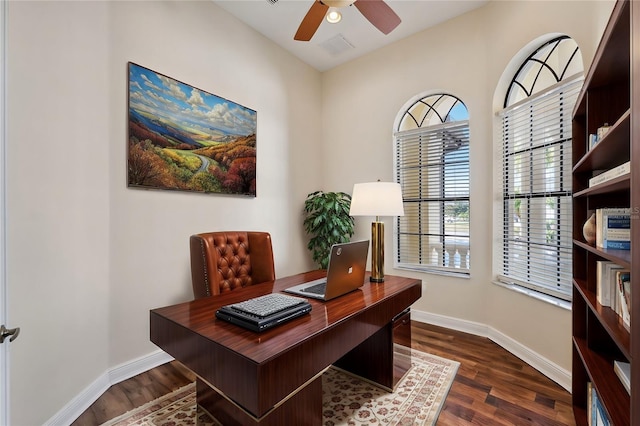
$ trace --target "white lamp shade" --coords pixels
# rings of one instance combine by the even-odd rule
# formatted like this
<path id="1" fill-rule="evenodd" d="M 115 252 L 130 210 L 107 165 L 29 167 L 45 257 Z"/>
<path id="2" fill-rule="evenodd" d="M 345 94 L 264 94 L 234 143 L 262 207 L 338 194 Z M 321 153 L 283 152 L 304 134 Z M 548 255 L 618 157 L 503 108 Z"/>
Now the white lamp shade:
<path id="1" fill-rule="evenodd" d="M 350 216 L 404 216 L 402 193 L 400 184 L 391 182 L 370 182 L 368 183 L 359 183 L 354 185 L 350 208 Z"/>

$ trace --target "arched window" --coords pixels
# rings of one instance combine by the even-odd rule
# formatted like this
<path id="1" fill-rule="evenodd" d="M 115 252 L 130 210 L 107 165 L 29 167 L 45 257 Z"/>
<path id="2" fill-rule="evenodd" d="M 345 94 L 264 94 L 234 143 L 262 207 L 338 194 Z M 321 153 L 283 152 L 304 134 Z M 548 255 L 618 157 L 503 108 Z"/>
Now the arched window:
<path id="1" fill-rule="evenodd" d="M 396 157 L 395 168 L 396 180 L 402 187 L 405 215 L 397 218 L 395 238 L 395 266 L 399 268 L 415 269 L 429 271 L 449 271 L 469 275 L 469 116 L 465 104 L 457 97 L 447 94 L 434 94 L 419 98 L 402 112 L 394 135 Z"/>
<path id="2" fill-rule="evenodd" d="M 499 280 L 510 285 L 520 286 L 571 301 L 572 251 L 572 196 L 571 189 L 572 137 L 571 116 L 583 79 L 582 57 L 575 41 L 565 35 L 541 44 L 521 65 L 513 77 L 505 96 L 504 109 L 499 114 L 502 120 L 502 212 L 503 216 L 502 259 Z"/>
<path id="3" fill-rule="evenodd" d="M 529 98 L 550 87 L 571 77 L 582 76 L 583 72 L 583 65 L 580 51 L 575 41 L 567 36 L 560 36 L 541 45 L 523 62 L 513 77 L 506 94 L 504 104 L 505 108 L 512 106 L 525 99 Z"/>

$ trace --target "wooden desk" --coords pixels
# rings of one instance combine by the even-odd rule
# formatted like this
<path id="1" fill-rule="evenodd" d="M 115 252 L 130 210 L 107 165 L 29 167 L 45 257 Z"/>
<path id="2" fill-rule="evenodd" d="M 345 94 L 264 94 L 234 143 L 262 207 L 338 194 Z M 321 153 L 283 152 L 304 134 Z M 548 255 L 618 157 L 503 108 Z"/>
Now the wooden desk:
<path id="1" fill-rule="evenodd" d="M 324 271 L 314 271 L 206 298 L 150 311 L 150 340 L 193 371 L 198 377 L 197 383 L 198 403 L 225 425 L 244 425 L 321 424 L 322 391 L 321 375 L 332 363 L 374 381 L 387 388 L 394 388 L 393 340 L 392 320 L 421 296 L 421 280 L 391 276 L 385 276 L 385 282 L 377 284 L 366 281 L 361 289 L 328 302 L 310 300 L 312 307 L 311 313 L 261 333 L 253 332 L 214 318 L 215 310 L 221 306 L 285 289 L 296 284 L 323 277 Z"/>

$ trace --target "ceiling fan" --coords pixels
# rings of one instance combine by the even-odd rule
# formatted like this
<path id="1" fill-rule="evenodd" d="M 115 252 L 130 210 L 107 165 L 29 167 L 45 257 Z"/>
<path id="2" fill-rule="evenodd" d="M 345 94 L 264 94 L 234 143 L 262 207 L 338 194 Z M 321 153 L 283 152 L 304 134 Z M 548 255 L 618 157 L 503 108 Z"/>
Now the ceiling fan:
<path id="1" fill-rule="evenodd" d="M 353 1 L 337 0 L 314 0 L 314 2 L 302 21 L 294 37 L 295 40 L 302 41 L 309 41 L 313 36 L 322 22 L 330 7 L 337 8 L 354 5 L 362 14 L 362 15 L 384 34 L 388 34 L 400 24 L 401 20 L 397 14 L 382 0 L 357 0 Z"/>

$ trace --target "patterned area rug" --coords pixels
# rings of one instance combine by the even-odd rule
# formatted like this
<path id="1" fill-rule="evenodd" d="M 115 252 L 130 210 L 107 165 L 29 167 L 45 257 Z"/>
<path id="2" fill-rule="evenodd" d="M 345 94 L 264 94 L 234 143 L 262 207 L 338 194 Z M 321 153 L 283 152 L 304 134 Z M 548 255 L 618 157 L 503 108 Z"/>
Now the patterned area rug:
<path id="1" fill-rule="evenodd" d="M 412 367 L 398 385 L 392 394 L 357 377 L 335 368 L 329 368 L 323 375 L 323 426 L 346 425 L 350 426 L 373 425 L 434 425 L 455 377 L 459 363 L 411 349 L 412 359 Z M 208 414 L 196 406 L 195 384 L 191 384 L 103 424 L 103 426 L 143 425 L 154 426 L 184 426 L 191 425 L 214 426 L 219 425 Z"/>

